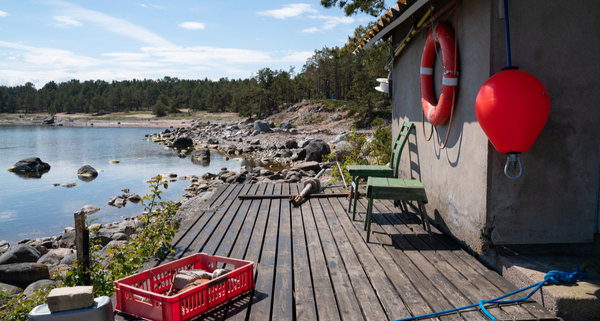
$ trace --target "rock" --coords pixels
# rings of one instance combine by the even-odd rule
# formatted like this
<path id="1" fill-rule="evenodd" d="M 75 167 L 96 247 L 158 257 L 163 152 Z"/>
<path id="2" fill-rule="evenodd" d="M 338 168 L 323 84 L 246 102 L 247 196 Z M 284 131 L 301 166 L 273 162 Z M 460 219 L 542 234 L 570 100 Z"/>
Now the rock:
<path id="1" fill-rule="evenodd" d="M 137 194 L 134 194 L 130 195 L 127 199 L 127 201 L 130 201 L 134 203 L 137 203 L 141 201 L 141 197 Z"/>
<path id="2" fill-rule="evenodd" d="M 206 160 L 210 159 L 210 150 L 205 148 L 201 149 L 195 150 L 191 153 L 191 158 L 194 159 Z"/>
<path id="3" fill-rule="evenodd" d="M 13 172 L 45 172 L 50 170 L 51 166 L 47 163 L 43 162 L 40 158 L 35 157 L 33 158 L 29 158 L 21 160 L 16 163 L 11 167 L 7 170 Z"/>
<path id="4" fill-rule="evenodd" d="M 316 172 L 320 171 L 321 169 L 318 162 L 314 161 L 310 162 L 306 162 L 299 164 L 295 165 L 291 170 L 292 172 L 293 170 L 300 171 L 307 171 L 312 170 Z"/>
<path id="5" fill-rule="evenodd" d="M 48 287 L 56 288 L 58 285 L 55 281 L 48 279 L 43 279 L 35 282 L 31 284 L 24 290 L 24 294 L 27 296 L 31 296 L 35 291 L 41 288 Z"/>
<path id="6" fill-rule="evenodd" d="M 246 153 L 250 153 L 254 151 L 255 150 L 253 146 L 247 146 L 243 148 L 243 152 Z"/>
<path id="7" fill-rule="evenodd" d="M 10 245 L 8 241 L 2 240 L 4 241 L 0 241 L 0 254 L 2 254 L 7 251 L 10 247 Z"/>
<path id="8" fill-rule="evenodd" d="M 215 174 L 210 172 L 207 172 L 201 176 L 203 177 L 201 178 L 206 179 L 214 179 L 218 177 L 219 176 Z"/>
<path id="9" fill-rule="evenodd" d="M 59 242 L 59 248 L 74 248 L 75 246 L 75 231 L 74 229 L 64 233 L 63 236 Z"/>
<path id="10" fill-rule="evenodd" d="M 183 158 L 187 157 L 187 154 L 186 154 L 182 152 L 183 153 L 179 153 L 178 156 L 178 157 Z"/>
<path id="11" fill-rule="evenodd" d="M 314 139 L 305 147 L 306 153 L 305 161 L 315 161 L 322 162 L 322 156 L 330 153 L 330 149 L 328 145 L 320 139 Z"/>
<path id="12" fill-rule="evenodd" d="M 336 159 L 341 160 L 342 157 L 346 157 L 350 155 L 353 147 L 352 144 L 346 141 L 340 141 L 335 145 L 335 149 Z"/>
<path id="13" fill-rule="evenodd" d="M 276 173 L 268 177 L 271 180 L 276 180 L 283 179 L 282 175 L 280 173 Z"/>
<path id="14" fill-rule="evenodd" d="M 0 291 L 2 291 L 8 293 L 12 293 L 12 295 L 10 296 L 15 296 L 24 291 L 23 288 L 13 285 L 5 283 L 1 283 L 0 281 Z M 7 302 L 4 302 L 0 301 L 0 306 L 6 303 Z"/>
<path id="15" fill-rule="evenodd" d="M 74 183 L 67 183 L 61 184 L 59 185 L 66 188 L 70 188 L 78 185 L 79 184 L 72 182 Z"/>
<path id="16" fill-rule="evenodd" d="M 47 298 L 48 309 L 53 313 L 64 311 L 67 311 L 79 309 L 88 308 L 94 305 L 93 286 L 78 286 L 74 287 L 55 288 L 51 291 Z"/>
<path id="17" fill-rule="evenodd" d="M 299 148 L 303 148 L 307 146 L 313 139 L 314 141 L 314 138 L 310 137 L 306 137 L 305 140 L 298 142 L 298 146 Z"/>
<path id="18" fill-rule="evenodd" d="M 74 252 L 67 255 L 61 260 L 60 264 L 67 265 L 71 265 L 77 260 L 77 256 L 76 252 Z"/>
<path id="19" fill-rule="evenodd" d="M 296 140 L 292 139 L 289 139 L 285 141 L 285 144 L 284 144 L 287 149 L 291 149 L 298 148 L 298 144 L 297 144 Z"/>
<path id="20" fill-rule="evenodd" d="M 177 176 L 177 174 L 172 172 L 165 172 L 161 174 L 162 177 L 168 179 L 172 178 L 176 178 Z"/>
<path id="21" fill-rule="evenodd" d="M 8 264 L 0 265 L 0 282 L 18 285 L 28 285 L 36 281 L 43 279 L 49 279 L 50 277 L 48 268 L 46 265 L 34 263 L 14 263 L 12 264 Z"/>
<path id="22" fill-rule="evenodd" d="M 181 148 L 190 147 L 194 145 L 193 141 L 189 136 L 185 135 L 178 137 L 173 143 L 172 147 L 179 148 Z"/>
<path id="23" fill-rule="evenodd" d="M 78 176 L 89 177 L 96 177 L 98 176 L 98 172 L 91 166 L 89 165 L 85 165 L 78 169 L 77 174 Z"/>
<path id="24" fill-rule="evenodd" d="M 334 113 L 336 114 L 332 115 L 331 120 L 334 121 L 339 121 L 343 118 L 342 117 L 339 113 Z"/>
<path id="25" fill-rule="evenodd" d="M 335 144 L 345 140 L 349 135 L 349 134 L 344 132 L 336 136 L 334 140 L 329 143 L 334 144 Z"/>
<path id="26" fill-rule="evenodd" d="M 293 134 L 294 134 L 298 133 L 298 129 L 297 128 L 293 128 L 288 131 Z"/>
<path id="27" fill-rule="evenodd" d="M 40 264 L 51 265 L 56 265 L 60 264 L 61 260 L 61 258 L 55 253 L 49 252 L 51 253 L 47 253 L 40 257 L 40 258 L 36 263 Z"/>
<path id="28" fill-rule="evenodd" d="M 255 139 L 251 141 L 250 144 L 251 145 L 260 145 L 260 141 L 259 139 Z"/>
<path id="29" fill-rule="evenodd" d="M 118 160 L 112 160 L 108 163 L 113 164 L 117 164 L 121 162 Z"/>
<path id="30" fill-rule="evenodd" d="M 292 126 L 289 122 L 285 121 L 280 123 L 279 128 L 284 129 L 291 129 L 292 127 Z"/>
<path id="31" fill-rule="evenodd" d="M 20 244 L 11 248 L 6 252 L 0 256 L 0 265 L 10 264 L 17 263 L 36 262 L 40 259 L 41 255 L 39 251 L 30 245 L 26 244 Z"/>
<path id="32" fill-rule="evenodd" d="M 100 208 L 96 206 L 92 205 L 86 205 L 80 209 L 80 211 L 87 215 L 90 215 L 95 213 L 101 210 L 100 209 Z"/>
<path id="33" fill-rule="evenodd" d="M 294 156 L 293 155 L 292 151 L 288 150 L 287 150 L 282 153 L 282 157 L 287 158 L 292 157 L 290 156 Z"/>
<path id="34" fill-rule="evenodd" d="M 35 244 L 31 243 L 33 244 L 29 244 L 36 249 L 40 254 L 42 256 L 48 253 L 48 248 L 45 246 L 39 244 Z"/>
<path id="35" fill-rule="evenodd" d="M 269 122 L 261 120 L 256 120 L 254 123 L 254 127 L 253 127 L 255 131 L 264 132 L 268 132 L 270 131 L 270 127 Z"/>
<path id="36" fill-rule="evenodd" d="M 274 172 L 270 170 L 265 169 L 261 169 L 263 170 L 260 170 L 260 176 L 270 176 L 274 174 Z"/>
<path id="37" fill-rule="evenodd" d="M 50 252 L 56 254 L 60 259 L 61 260 L 68 255 L 74 252 L 73 251 L 73 250 L 65 248 L 59 248 L 57 249 L 51 249 Z"/>
<path id="38" fill-rule="evenodd" d="M 212 145 L 217 145 L 219 144 L 219 140 L 216 138 L 215 138 L 212 137 L 207 140 L 207 144 Z"/>

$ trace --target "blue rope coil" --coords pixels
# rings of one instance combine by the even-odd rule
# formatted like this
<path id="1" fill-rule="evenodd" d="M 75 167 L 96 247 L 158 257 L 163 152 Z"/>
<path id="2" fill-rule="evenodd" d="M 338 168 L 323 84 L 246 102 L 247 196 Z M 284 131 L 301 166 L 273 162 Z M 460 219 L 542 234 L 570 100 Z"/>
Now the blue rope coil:
<path id="1" fill-rule="evenodd" d="M 521 302 L 527 300 L 545 284 L 559 284 L 563 282 L 576 282 L 588 274 L 584 270 L 583 274 L 577 266 L 574 271 L 550 271 L 545 275 L 544 280 L 521 289 L 515 291 L 490 300 L 482 300 L 475 304 L 430 314 L 408 318 L 395 320 L 396 321 L 407 321 L 433 317 L 456 312 L 470 308 L 479 307 L 484 314 L 492 321 L 496 321 L 496 318 L 489 313 L 485 307 L 485 304 L 507 304 Z M 513 300 L 501 300 L 505 298 L 533 288 L 535 289 L 528 294 L 528 295 L 522 298 Z"/>

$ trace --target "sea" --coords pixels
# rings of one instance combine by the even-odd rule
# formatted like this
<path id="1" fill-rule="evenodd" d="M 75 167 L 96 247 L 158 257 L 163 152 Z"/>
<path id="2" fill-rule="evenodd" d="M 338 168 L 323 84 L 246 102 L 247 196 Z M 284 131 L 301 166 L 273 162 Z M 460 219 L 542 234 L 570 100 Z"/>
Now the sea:
<path id="1" fill-rule="evenodd" d="M 237 171 L 244 165 L 251 165 L 249 161 L 224 160 L 222 155 L 212 150 L 210 162 L 192 162 L 191 157 L 179 158 L 177 150 L 150 141 L 145 135 L 162 131 L 158 128 L 66 127 L 53 126 L 1 125 L 0 130 L 0 240 L 7 240 L 13 247 L 19 240 L 60 235 L 67 226 L 74 226 L 74 213 L 87 204 L 98 206 L 101 210 L 91 216 L 97 219 L 96 223 L 111 223 L 142 214 L 145 207 L 140 203 L 136 204 L 129 202 L 120 209 L 107 204 L 112 196 L 122 195 L 124 188 L 143 197 L 151 191 L 147 180 L 165 172 L 173 172 L 179 176 L 202 175 L 207 172 L 218 173 L 222 167 Z M 52 167 L 49 171 L 40 175 L 20 175 L 6 170 L 20 160 L 37 156 Z M 178 179 L 171 182 L 161 196 L 163 200 L 179 201 L 184 193 L 184 189 L 190 185 L 189 181 Z M 98 177 L 88 182 L 77 177 L 77 170 L 84 165 L 90 165 L 99 171 Z M 60 185 L 74 182 L 78 185 L 68 188 Z M 111 164 L 110 160 L 118 160 L 119 164 Z"/>

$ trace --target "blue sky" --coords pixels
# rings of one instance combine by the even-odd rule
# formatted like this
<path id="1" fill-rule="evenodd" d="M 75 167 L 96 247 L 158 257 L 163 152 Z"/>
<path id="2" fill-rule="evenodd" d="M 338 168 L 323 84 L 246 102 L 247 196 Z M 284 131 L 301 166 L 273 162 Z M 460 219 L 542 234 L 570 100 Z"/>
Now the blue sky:
<path id="1" fill-rule="evenodd" d="M 323 47 L 343 46 L 356 27 L 376 19 L 364 14 L 346 17 L 340 8 L 324 9 L 318 0 L 300 1 L 156 1 L 48 1 L 2 0 L 0 4 L 0 85 L 15 86 L 30 81 L 38 88 L 52 80 L 58 83 L 72 79 L 89 80 L 159 79 L 166 76 L 190 79 L 248 78 L 264 67 L 289 70 L 292 65 L 299 73 L 307 58 Z"/>

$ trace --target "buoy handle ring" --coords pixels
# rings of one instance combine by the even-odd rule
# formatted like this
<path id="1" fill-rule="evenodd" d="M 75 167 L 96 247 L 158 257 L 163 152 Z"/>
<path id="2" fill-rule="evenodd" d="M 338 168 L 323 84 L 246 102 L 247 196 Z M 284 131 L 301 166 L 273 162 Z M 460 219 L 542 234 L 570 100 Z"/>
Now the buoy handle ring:
<path id="1" fill-rule="evenodd" d="M 510 153 L 507 159 L 507 161 L 504 168 L 504 173 L 508 178 L 512 179 L 516 179 L 520 177 L 522 175 L 523 171 L 523 166 L 520 158 L 517 153 Z M 519 167 L 519 173 L 515 176 L 510 175 L 508 172 L 509 162 L 513 169 L 517 167 L 517 164 Z"/>

